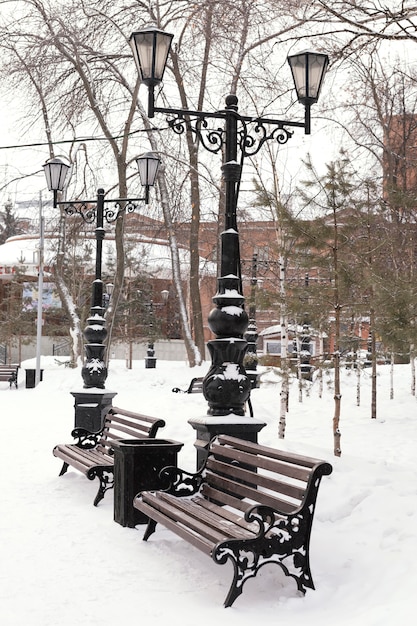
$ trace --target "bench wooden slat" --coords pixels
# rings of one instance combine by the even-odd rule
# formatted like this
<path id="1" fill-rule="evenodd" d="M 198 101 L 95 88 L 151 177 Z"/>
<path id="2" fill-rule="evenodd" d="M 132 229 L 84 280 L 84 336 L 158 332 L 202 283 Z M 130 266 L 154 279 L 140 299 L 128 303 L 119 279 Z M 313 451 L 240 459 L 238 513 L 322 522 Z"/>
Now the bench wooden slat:
<path id="1" fill-rule="evenodd" d="M 195 546 L 195 547 L 209 555 L 211 554 L 213 543 L 207 540 L 203 537 L 195 534 L 191 532 L 150 505 L 143 501 L 141 501 L 139 506 L 136 507 L 149 517 L 156 521 L 161 523 L 174 532 L 183 539 Z"/>
<path id="2" fill-rule="evenodd" d="M 191 502 L 187 501 L 188 506 L 185 508 L 181 505 L 185 502 L 179 498 L 171 497 L 164 497 L 165 494 L 158 492 L 142 492 L 142 501 L 148 503 L 152 502 L 152 506 L 171 519 L 174 524 L 185 525 L 187 529 L 210 541 L 212 545 L 224 539 L 224 535 L 216 525 L 210 525 L 201 521 L 201 514 L 199 514 L 199 508 Z"/>
<path id="3" fill-rule="evenodd" d="M 70 465 L 75 469 L 76 469 L 87 476 L 89 471 L 96 467 L 102 472 L 106 471 L 111 472 L 113 471 L 113 463 L 112 459 L 107 462 L 103 459 L 96 459 L 92 458 L 86 459 L 85 457 L 74 455 L 67 449 L 63 451 L 56 450 L 54 455 Z"/>
<path id="4" fill-rule="evenodd" d="M 112 456 L 98 452 L 97 449 L 93 449 L 89 450 L 80 448 L 75 444 L 64 444 L 55 448 L 54 455 L 65 460 L 66 458 L 70 458 L 88 469 L 95 464 L 100 465 L 106 465 L 113 466 L 114 461 Z"/>
<path id="5" fill-rule="evenodd" d="M 224 539 L 236 537 L 239 538 L 246 538 L 253 537 L 257 530 L 257 525 L 248 523 L 244 520 L 243 516 L 238 516 L 229 511 L 223 506 L 219 506 L 213 503 L 209 503 L 203 499 L 197 500 L 192 499 L 196 506 L 196 510 L 200 519 L 212 526 L 220 529 Z"/>
<path id="6" fill-rule="evenodd" d="M 134 506 L 150 518 L 144 537 L 146 541 L 155 530 L 156 524 L 160 523 L 193 545 L 211 556 L 216 563 L 223 564 L 228 560 L 232 560 L 234 575 L 224 606 L 230 606 L 240 594 L 245 581 L 255 576 L 261 567 L 268 563 L 280 564 L 285 574 L 294 578 L 300 591 L 305 592 L 307 588 L 314 588 L 309 565 L 309 544 L 316 499 L 322 476 L 332 473 L 332 466 L 324 461 L 279 450 L 220 434 L 210 445 L 205 467 L 192 478 L 188 472 L 175 471 L 175 482 L 168 491 L 143 492 L 134 498 Z"/>
<path id="7" fill-rule="evenodd" d="M 123 420 L 119 419 L 117 415 L 110 413 L 111 417 L 109 420 L 108 416 L 105 421 L 105 428 L 107 427 L 111 429 L 113 432 L 118 431 L 129 434 L 129 436 L 132 432 L 137 433 L 138 431 L 142 432 L 146 434 L 151 430 L 147 424 L 143 424 L 135 423 L 132 419 L 131 421 Z"/>
<path id="8" fill-rule="evenodd" d="M 285 461 L 293 465 L 298 465 L 310 468 L 310 469 L 323 464 L 323 460 L 318 459 L 290 452 L 281 451 L 277 449 L 250 442 L 242 439 L 242 443 L 238 450 L 250 452 L 257 455 L 264 455 L 274 459 Z M 218 443 L 225 446 L 229 445 L 233 446 L 235 438 L 227 435 L 219 435 L 218 439 Z M 226 453 L 227 448 L 223 451 Z"/>
<path id="9" fill-rule="evenodd" d="M 298 484 L 287 482 L 263 475 L 255 471 L 246 469 L 239 466 L 226 464 L 213 458 L 208 459 L 206 467 L 213 470 L 216 473 L 220 473 L 225 472 L 237 480 L 255 488 L 262 487 L 267 490 L 278 491 L 282 494 L 288 496 L 300 504 L 305 492 L 305 483 L 302 487 Z"/>
<path id="10" fill-rule="evenodd" d="M 256 529 L 256 524 L 245 522 L 243 515 L 237 513 L 230 510 L 224 506 L 220 506 L 209 500 L 204 497 L 204 498 L 197 495 L 192 497 L 192 500 L 198 504 L 201 508 L 209 510 L 215 512 L 215 514 L 224 519 L 233 522 L 237 526 L 241 526 L 242 528 L 251 530 L 254 532 Z M 247 506 L 243 508 L 242 513 L 247 510 Z"/>
<path id="11" fill-rule="evenodd" d="M 307 482 L 312 469 L 297 464 L 285 462 L 259 455 L 257 456 L 244 451 L 229 449 L 224 446 L 219 446 L 213 449 L 213 455 L 220 458 L 229 459 L 246 465 L 250 465 L 292 478 Z"/>
<path id="12" fill-rule="evenodd" d="M 109 409 L 109 414 L 111 414 L 115 421 L 126 422 L 126 417 L 132 418 L 136 422 L 139 417 L 142 422 L 147 422 L 152 429 L 156 422 L 164 423 L 164 420 L 143 414 L 131 411 L 114 406 Z"/>
<path id="13" fill-rule="evenodd" d="M 121 429 L 124 427 L 128 427 L 148 433 L 155 430 L 155 423 L 159 427 L 165 426 L 165 420 L 138 413 L 136 413 L 115 407 L 113 407 L 106 416 L 107 421 L 109 421 L 114 429 Z"/>
<path id="14" fill-rule="evenodd" d="M 204 529 L 208 536 L 215 542 L 236 536 L 243 538 L 248 538 L 253 535 L 254 529 L 253 525 L 249 526 L 240 515 L 241 524 L 237 523 L 237 517 L 232 514 L 228 517 L 223 515 L 224 511 L 224 507 L 213 505 L 209 507 L 200 506 L 200 501 L 192 498 L 186 499 L 177 498 L 169 494 L 164 494 L 160 492 L 159 497 L 171 503 L 175 501 L 175 507 L 197 520 L 204 522 Z M 213 532 L 206 530 L 207 525 Z M 154 493 L 158 498 L 158 492 Z"/>
<path id="15" fill-rule="evenodd" d="M 200 493 L 205 497 L 216 503 L 219 503 L 223 506 L 229 506 L 239 511 L 245 512 L 249 507 L 248 503 L 242 499 L 238 498 L 233 495 L 217 489 L 205 482 L 201 487 Z"/>
<path id="16" fill-rule="evenodd" d="M 281 513 L 292 513 L 297 507 L 285 500 L 241 484 L 228 478 L 222 477 L 208 471 L 206 478 L 209 484 L 216 487 L 220 490 L 246 498 L 253 503 L 257 502 L 263 505 L 276 509 Z"/>

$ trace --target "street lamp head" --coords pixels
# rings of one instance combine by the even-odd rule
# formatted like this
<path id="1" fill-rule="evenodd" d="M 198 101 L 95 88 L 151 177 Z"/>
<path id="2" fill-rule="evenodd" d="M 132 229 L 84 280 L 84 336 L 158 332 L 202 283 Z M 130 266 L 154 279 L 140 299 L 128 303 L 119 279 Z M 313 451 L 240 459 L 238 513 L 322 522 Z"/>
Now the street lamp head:
<path id="1" fill-rule="evenodd" d="M 130 43 L 135 61 L 143 83 L 149 86 L 153 86 L 159 84 L 162 80 L 165 69 L 173 35 L 153 27 L 149 27 L 139 31 L 133 32 L 130 37 Z"/>
<path id="2" fill-rule="evenodd" d="M 160 160 L 158 155 L 154 152 L 148 152 L 143 154 L 136 158 L 136 162 L 138 168 L 141 185 L 145 187 L 149 187 L 154 186 L 156 178 L 159 168 L 160 164 Z"/>
<path id="3" fill-rule="evenodd" d="M 173 36 L 174 35 L 165 32 L 154 27 L 149 27 L 139 31 L 133 32 L 129 40 L 133 54 L 142 82 L 147 85 L 149 90 L 148 111 L 148 117 L 154 117 L 154 87 L 162 81 Z"/>
<path id="4" fill-rule="evenodd" d="M 64 189 L 66 177 L 70 166 L 59 158 L 52 158 L 47 161 L 43 166 L 48 187 L 49 191 L 61 191 Z"/>
<path id="5" fill-rule="evenodd" d="M 47 184 L 48 190 L 54 192 L 54 209 L 56 206 L 57 192 L 63 190 L 64 188 L 67 175 L 70 168 L 69 164 L 63 161 L 59 158 L 51 158 L 43 166 Z"/>
<path id="6" fill-rule="evenodd" d="M 317 102 L 319 97 L 324 78 L 329 62 L 329 57 L 325 54 L 308 51 L 304 51 L 288 57 L 288 62 L 290 66 L 299 102 L 309 106 Z"/>
<path id="7" fill-rule="evenodd" d="M 145 189 L 145 204 L 149 205 L 149 188 L 154 186 L 160 164 L 160 160 L 157 154 L 153 152 L 147 152 L 136 158 L 137 167 L 138 167 L 141 184 Z"/>

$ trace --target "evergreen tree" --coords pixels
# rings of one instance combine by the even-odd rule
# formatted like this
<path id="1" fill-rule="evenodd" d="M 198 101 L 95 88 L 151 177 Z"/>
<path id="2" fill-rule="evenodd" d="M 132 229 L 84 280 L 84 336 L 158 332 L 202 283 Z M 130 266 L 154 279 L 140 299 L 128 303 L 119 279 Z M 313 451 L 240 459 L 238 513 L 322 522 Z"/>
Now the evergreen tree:
<path id="1" fill-rule="evenodd" d="M 4 205 L 4 211 L 0 211 L 0 244 L 4 244 L 6 240 L 10 237 L 20 234 L 22 232 L 19 226 L 19 222 L 16 216 L 13 212 L 13 207 L 12 203 L 9 198 Z"/>
<path id="2" fill-rule="evenodd" d="M 358 202 L 355 191 L 358 187 L 349 159 L 342 151 L 339 159 L 327 165 L 325 175 L 320 175 L 313 166 L 311 159 L 307 160 L 306 164 L 310 177 L 303 183 L 303 187 L 300 191 L 300 199 L 304 207 L 312 210 L 311 220 L 294 220 L 294 228 L 298 238 L 300 252 L 304 254 L 309 267 L 325 282 L 318 283 L 317 296 L 322 305 L 319 310 L 327 310 L 327 316 L 333 308 L 332 324 L 334 337 L 333 361 L 334 367 L 334 392 L 335 408 L 333 422 L 334 456 L 341 456 L 340 438 L 341 392 L 340 379 L 342 327 L 342 310 L 352 298 L 355 285 L 360 283 L 360 270 L 352 255 L 354 243 L 358 238 L 357 206 Z"/>

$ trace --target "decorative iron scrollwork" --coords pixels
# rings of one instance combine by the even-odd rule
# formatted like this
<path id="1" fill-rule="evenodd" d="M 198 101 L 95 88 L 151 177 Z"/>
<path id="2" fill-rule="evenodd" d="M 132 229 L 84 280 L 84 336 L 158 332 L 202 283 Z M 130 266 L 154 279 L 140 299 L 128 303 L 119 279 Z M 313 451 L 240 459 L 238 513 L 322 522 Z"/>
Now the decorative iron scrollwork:
<path id="1" fill-rule="evenodd" d="M 96 219 L 96 208 L 95 201 L 84 201 L 80 202 L 76 202 L 66 203 L 64 207 L 65 213 L 70 217 L 76 215 L 80 215 L 84 222 L 89 223 L 94 223 Z"/>
<path id="2" fill-rule="evenodd" d="M 173 466 L 162 468 L 159 474 L 160 479 L 169 486 L 165 490 L 178 497 L 190 496 L 197 492 L 201 484 L 203 479 L 201 471 L 196 473 L 190 473 Z"/>
<path id="3" fill-rule="evenodd" d="M 107 223 L 112 223 L 116 221 L 122 213 L 131 213 L 140 207 L 140 202 L 143 202 L 143 199 L 118 199 L 116 200 L 104 200 L 104 202 L 113 204 L 113 206 L 106 206 L 103 210 L 103 217 Z M 97 213 L 96 201 L 84 201 L 80 202 L 75 202 L 65 203 L 64 210 L 69 217 L 76 215 L 81 217 L 85 223 L 91 224 L 95 222 Z"/>
<path id="4" fill-rule="evenodd" d="M 305 507 L 300 511 L 285 518 L 278 515 L 276 511 L 268 507 L 257 505 L 245 512 L 245 520 L 249 523 L 257 524 L 258 532 L 253 538 L 243 539 L 233 539 L 221 542 L 215 548 L 212 554 L 213 560 L 219 564 L 224 564 L 229 558 L 234 565 L 234 577 L 224 606 L 230 606 L 241 593 L 244 583 L 249 579 L 255 577 L 262 566 L 271 563 L 275 563 L 281 567 L 286 575 L 292 577 L 296 582 L 298 590 L 305 594 L 307 588 L 314 589 L 309 562 L 309 541 L 314 507 Z"/>
<path id="5" fill-rule="evenodd" d="M 110 208 L 106 207 L 104 210 L 103 215 L 104 218 L 108 223 L 116 221 L 123 209 L 119 202 L 115 202 L 114 204 L 114 208 Z"/>
<path id="6" fill-rule="evenodd" d="M 76 428 L 71 432 L 72 437 L 79 439 L 74 445 L 80 448 L 85 449 L 91 449 L 97 446 L 101 436 L 101 432 L 96 433 L 92 433 L 82 428 Z"/>
<path id="7" fill-rule="evenodd" d="M 196 120 L 196 131 L 199 138 L 202 144 L 207 151 L 217 154 L 223 148 L 225 141 L 225 130 L 220 127 L 209 129 L 208 123 L 206 119 Z"/>
<path id="8" fill-rule="evenodd" d="M 242 120 L 242 129 L 238 131 L 240 149 L 244 157 L 251 157 L 257 154 L 265 143 L 271 140 L 275 140 L 278 144 L 283 145 L 292 137 L 293 133 L 287 129 L 283 125 L 279 125 L 271 131 L 268 130 L 268 121 L 259 119 L 253 121 L 252 133 L 248 131 L 248 124 Z"/>
<path id="9" fill-rule="evenodd" d="M 96 466 L 89 469 L 86 475 L 88 479 L 93 480 L 98 477 L 100 481 L 100 485 L 94 501 L 94 506 L 97 506 L 99 502 L 103 499 L 106 492 L 114 487 L 114 476 L 112 467 L 107 468 L 105 467 Z"/>
<path id="10" fill-rule="evenodd" d="M 168 118 L 167 121 L 168 125 L 176 134 L 180 135 L 184 133 L 187 129 L 187 125 L 186 121 L 183 116 L 178 116 L 174 118 Z"/>
<path id="11" fill-rule="evenodd" d="M 251 157 L 257 154 L 266 141 L 275 140 L 278 144 L 283 145 L 292 137 L 293 133 L 284 126 L 285 122 L 279 122 L 265 118 L 246 118 L 237 114 L 236 118 L 240 126 L 238 130 L 238 144 L 242 157 Z M 225 145 L 226 137 L 225 129 L 221 127 L 210 127 L 208 120 L 217 116 L 202 113 L 198 114 L 194 113 L 194 117 L 182 114 L 167 119 L 168 125 L 178 136 L 188 131 L 195 134 L 206 150 L 215 154 L 219 153 Z M 218 117 L 223 118 L 223 112 L 219 112 Z M 275 126 L 271 131 L 270 125 Z"/>

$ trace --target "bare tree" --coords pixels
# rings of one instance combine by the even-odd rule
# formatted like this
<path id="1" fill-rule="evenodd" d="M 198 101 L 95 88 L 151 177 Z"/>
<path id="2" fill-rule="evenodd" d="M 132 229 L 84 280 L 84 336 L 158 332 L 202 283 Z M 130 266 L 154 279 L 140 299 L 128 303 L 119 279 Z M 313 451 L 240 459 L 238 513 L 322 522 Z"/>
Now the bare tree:
<path id="1" fill-rule="evenodd" d="M 72 4 L 70 8 L 50 5 L 40 0 L 25 0 L 20 20 L 5 19 L 2 25 L 3 40 L 7 40 L 10 61 L 6 69 L 12 68 L 17 80 L 28 79 L 35 93 L 33 111 L 40 102 L 45 131 L 47 135 L 50 155 L 54 154 L 52 137 L 66 131 L 76 135 L 79 128 L 87 124 L 101 134 L 104 143 L 96 142 L 94 150 L 90 144 L 90 158 L 99 157 L 100 166 L 96 159 L 90 173 L 94 180 L 104 169 L 116 172 L 118 197 L 127 198 L 128 151 L 137 109 L 142 115 L 143 121 L 147 121 L 143 110 L 137 108 L 138 78 L 132 84 L 128 79 L 128 64 L 133 68 L 132 59 L 123 51 L 128 41 L 121 34 L 121 25 L 116 26 L 115 16 L 110 9 L 106 15 L 103 11 L 104 3 L 92 3 L 87 10 L 83 2 Z M 117 255 L 112 306 L 108 310 L 110 339 L 115 310 L 123 287 L 124 259 L 123 233 L 125 217 L 123 211 L 116 221 L 115 232 Z M 167 227 L 170 234 L 175 282 L 181 305 L 180 309 L 185 339 L 191 365 L 199 361 L 188 327 L 187 314 L 178 273 L 179 261 L 175 237 L 168 218 Z M 164 216 L 168 217 L 169 198 L 161 171 L 160 185 Z M 74 329 L 78 327 L 75 311 L 62 285 L 61 295 L 74 324 Z M 116 166 L 112 166 L 102 146 L 109 146 Z M 78 193 L 85 191 L 78 179 Z M 151 143 L 156 147 L 148 124 Z M 96 27 L 100 19 L 100 28 Z M 118 12 L 117 17 L 124 17 Z"/>
<path id="2" fill-rule="evenodd" d="M 288 19 L 286 4 L 266 1 L 259 3 L 237 0 L 205 0 L 198 3 L 154 3 L 148 16 L 157 23 L 159 27 L 177 31 L 178 35 L 175 40 L 168 69 L 175 79 L 169 98 L 171 104 L 178 99 L 183 110 L 214 110 L 224 107 L 223 100 L 224 96 L 242 91 L 243 103 L 260 110 L 276 98 L 276 76 L 269 66 L 275 42 L 278 37 L 284 38 L 299 26 L 299 22 Z M 184 130 L 188 164 L 190 219 L 190 255 L 191 259 L 190 290 L 193 328 L 196 344 L 204 355 L 204 338 L 199 283 L 199 231 L 202 214 L 207 215 L 206 198 L 218 193 L 220 168 L 202 149 L 200 138 L 187 123 Z M 263 84 L 265 88 L 252 93 L 249 86 L 251 79 Z M 223 216 L 220 212 L 217 216 L 220 234 Z M 207 187 L 207 173 L 211 170 L 212 179 Z M 275 90 L 271 97 L 271 84 Z"/>
<path id="3" fill-rule="evenodd" d="M 316 24 L 324 24 L 325 34 L 334 34 L 334 40 L 339 49 L 341 55 L 350 53 L 355 50 L 362 50 L 378 41 L 406 41 L 417 42 L 417 5 L 411 2 L 385 3 L 377 3 L 372 0 L 361 0 L 353 2 L 349 0 L 338 0 L 330 2 L 326 0 L 317 0 L 312 2 L 307 17 L 312 17 Z"/>

